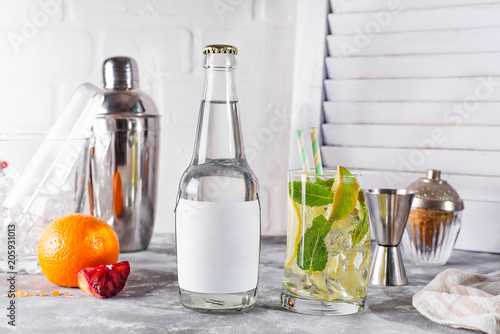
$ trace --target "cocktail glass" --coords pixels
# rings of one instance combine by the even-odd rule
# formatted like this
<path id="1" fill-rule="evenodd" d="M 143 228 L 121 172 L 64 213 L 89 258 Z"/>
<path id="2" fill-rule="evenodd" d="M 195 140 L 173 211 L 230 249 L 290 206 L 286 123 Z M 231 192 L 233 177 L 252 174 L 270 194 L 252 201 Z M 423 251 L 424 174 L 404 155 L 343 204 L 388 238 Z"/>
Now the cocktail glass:
<path id="1" fill-rule="evenodd" d="M 321 176 L 312 172 L 306 175 L 300 170 L 292 170 L 288 172 L 289 189 L 288 210 L 287 245 L 281 301 L 283 308 L 300 313 L 324 315 L 340 315 L 356 313 L 364 310 L 368 285 L 370 258 L 370 234 L 368 213 L 361 184 L 360 174 L 352 174 L 340 166 L 337 171 L 326 169 Z"/>

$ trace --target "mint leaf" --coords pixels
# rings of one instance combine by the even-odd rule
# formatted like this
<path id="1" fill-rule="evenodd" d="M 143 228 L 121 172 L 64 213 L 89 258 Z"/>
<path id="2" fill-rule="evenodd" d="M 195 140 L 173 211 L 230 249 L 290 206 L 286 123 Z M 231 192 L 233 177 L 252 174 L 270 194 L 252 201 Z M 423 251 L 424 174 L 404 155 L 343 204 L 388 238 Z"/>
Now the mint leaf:
<path id="1" fill-rule="evenodd" d="M 352 247 L 353 247 L 363 239 L 363 238 L 367 233 L 369 229 L 369 221 L 368 214 L 366 206 L 366 204 L 362 202 L 361 204 L 361 208 L 364 213 L 362 221 L 358 223 L 352 234 Z"/>
<path id="2" fill-rule="evenodd" d="M 316 179 L 317 184 L 318 184 L 328 189 L 329 190 L 331 189 L 335 180 L 335 178 L 331 178 L 326 180 L 324 180 L 318 177 Z"/>
<path id="3" fill-rule="evenodd" d="M 289 193 L 293 200 L 294 201 L 299 204 L 303 204 L 302 202 L 303 198 L 302 194 L 303 186 L 305 183 L 305 205 L 310 207 L 327 205 L 333 202 L 333 194 L 331 191 L 320 185 L 308 182 L 294 181 L 289 183 Z"/>
<path id="4" fill-rule="evenodd" d="M 330 230 L 331 223 L 321 215 L 314 219 L 312 225 L 305 233 L 299 242 L 297 249 L 297 264 L 301 269 L 309 271 L 310 273 L 314 271 L 321 271 L 325 269 L 328 258 L 328 254 L 324 239 Z"/>

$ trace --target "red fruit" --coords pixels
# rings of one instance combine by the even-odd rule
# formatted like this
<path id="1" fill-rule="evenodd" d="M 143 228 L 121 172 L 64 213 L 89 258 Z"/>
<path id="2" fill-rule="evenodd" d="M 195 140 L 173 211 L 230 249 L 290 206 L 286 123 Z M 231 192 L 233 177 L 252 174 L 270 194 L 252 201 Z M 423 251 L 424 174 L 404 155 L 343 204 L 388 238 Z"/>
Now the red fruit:
<path id="1" fill-rule="evenodd" d="M 125 261 L 108 265 L 101 265 L 94 268 L 88 267 L 77 272 L 78 286 L 86 293 L 98 297 L 105 298 L 109 298 L 114 296 L 121 292 L 125 285 L 130 272 L 130 266 L 128 261 Z"/>

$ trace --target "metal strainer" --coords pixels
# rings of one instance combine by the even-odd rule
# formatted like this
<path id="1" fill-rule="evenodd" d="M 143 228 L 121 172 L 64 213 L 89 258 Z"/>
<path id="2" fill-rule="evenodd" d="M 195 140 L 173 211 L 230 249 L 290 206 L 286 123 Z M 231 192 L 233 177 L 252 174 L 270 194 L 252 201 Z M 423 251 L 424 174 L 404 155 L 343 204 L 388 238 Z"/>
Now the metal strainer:
<path id="1" fill-rule="evenodd" d="M 407 190 L 416 192 L 412 207 L 416 207 L 439 210 L 448 212 L 455 211 L 461 211 L 464 209 L 464 205 L 458 194 L 452 186 L 446 181 L 441 179 L 441 170 L 428 169 L 425 178 L 420 178 L 408 186 Z"/>

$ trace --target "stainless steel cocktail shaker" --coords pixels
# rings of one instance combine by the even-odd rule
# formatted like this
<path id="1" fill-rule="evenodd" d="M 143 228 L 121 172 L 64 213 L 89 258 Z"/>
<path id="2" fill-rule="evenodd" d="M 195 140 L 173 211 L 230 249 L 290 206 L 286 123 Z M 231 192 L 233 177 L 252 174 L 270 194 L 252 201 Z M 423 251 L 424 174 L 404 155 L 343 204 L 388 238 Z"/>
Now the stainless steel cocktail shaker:
<path id="1" fill-rule="evenodd" d="M 157 185 L 160 125 L 160 116 L 152 99 L 139 88 L 138 72 L 135 60 L 125 57 L 108 58 L 103 64 L 104 90 L 105 100 L 92 128 L 97 141 L 91 155 L 90 205 L 92 214 L 108 222 L 114 229 L 119 239 L 121 252 L 128 252 L 144 250 L 148 247 L 154 227 Z"/>

